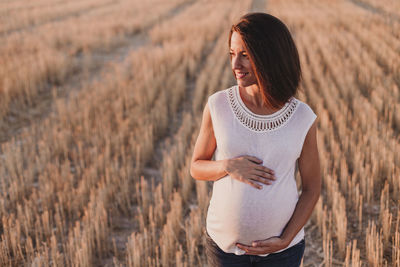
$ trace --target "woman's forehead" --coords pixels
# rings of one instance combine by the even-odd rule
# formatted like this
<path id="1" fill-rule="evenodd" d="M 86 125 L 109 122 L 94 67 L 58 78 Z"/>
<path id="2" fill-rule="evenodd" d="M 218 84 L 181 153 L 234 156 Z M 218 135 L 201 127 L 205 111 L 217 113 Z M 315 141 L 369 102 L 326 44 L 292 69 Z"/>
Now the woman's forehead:
<path id="1" fill-rule="evenodd" d="M 242 39 L 239 33 L 238 33 L 234 31 L 232 34 L 231 39 L 230 49 L 235 50 L 245 50 L 245 47 Z"/>

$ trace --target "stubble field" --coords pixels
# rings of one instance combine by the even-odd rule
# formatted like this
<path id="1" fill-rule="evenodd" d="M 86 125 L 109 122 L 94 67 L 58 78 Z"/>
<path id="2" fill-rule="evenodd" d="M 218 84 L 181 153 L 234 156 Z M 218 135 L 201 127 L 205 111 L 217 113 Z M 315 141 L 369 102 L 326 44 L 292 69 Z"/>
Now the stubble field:
<path id="1" fill-rule="evenodd" d="M 303 266 L 400 266 L 400 4 L 394 0 L 284 0 L 185 0 L 109 1 L 2 0 L 0 7 L 0 266 L 206 266 L 203 232 L 212 183 L 194 180 L 189 173 L 190 160 L 208 95 L 236 84 L 230 68 L 227 39 L 230 25 L 249 10 L 267 12 L 280 18 L 290 29 L 298 47 L 303 73 L 299 99 L 309 104 L 318 117 L 318 138 L 323 184 L 322 195 L 306 228 L 306 248 Z"/>

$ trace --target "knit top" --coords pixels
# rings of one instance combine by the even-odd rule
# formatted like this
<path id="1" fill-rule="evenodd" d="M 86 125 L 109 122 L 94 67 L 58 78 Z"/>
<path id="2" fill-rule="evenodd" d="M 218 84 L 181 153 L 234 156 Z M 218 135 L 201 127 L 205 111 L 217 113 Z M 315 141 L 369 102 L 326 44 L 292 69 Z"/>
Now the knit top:
<path id="1" fill-rule="evenodd" d="M 246 253 L 234 244 L 239 243 L 251 245 L 252 241 L 266 239 L 273 236 L 280 236 L 285 226 L 291 217 L 298 201 L 298 195 L 295 177 L 295 164 L 301 153 L 304 141 L 309 129 L 317 116 L 309 106 L 295 97 L 291 97 L 279 111 L 269 115 L 258 115 L 248 109 L 240 97 L 238 84 L 227 89 L 219 91 L 209 96 L 208 103 L 216 142 L 215 161 L 247 155 L 257 157 L 263 161 L 263 165 L 275 171 L 276 180 L 270 185 L 261 184 L 263 189 L 257 189 L 245 183 L 232 178 L 227 175 L 213 182 L 212 195 L 208 209 L 206 221 L 206 230 L 215 243 L 225 252 L 240 255 Z M 304 238 L 304 226 L 296 235 L 287 248 L 293 246 Z"/>

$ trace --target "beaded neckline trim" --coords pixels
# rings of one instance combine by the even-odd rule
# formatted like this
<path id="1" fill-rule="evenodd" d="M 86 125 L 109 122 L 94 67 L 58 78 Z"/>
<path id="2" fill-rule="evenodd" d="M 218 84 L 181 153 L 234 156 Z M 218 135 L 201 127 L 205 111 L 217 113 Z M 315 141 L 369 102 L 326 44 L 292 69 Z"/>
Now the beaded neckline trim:
<path id="1" fill-rule="evenodd" d="M 244 103 L 241 98 L 239 93 L 239 89 L 238 85 L 228 88 L 228 98 L 233 112 L 238 120 L 247 128 L 256 132 L 265 132 L 274 130 L 279 128 L 285 124 L 296 110 L 300 102 L 295 98 L 291 97 L 280 110 L 268 115 L 264 115 L 256 114 L 249 110 Z"/>

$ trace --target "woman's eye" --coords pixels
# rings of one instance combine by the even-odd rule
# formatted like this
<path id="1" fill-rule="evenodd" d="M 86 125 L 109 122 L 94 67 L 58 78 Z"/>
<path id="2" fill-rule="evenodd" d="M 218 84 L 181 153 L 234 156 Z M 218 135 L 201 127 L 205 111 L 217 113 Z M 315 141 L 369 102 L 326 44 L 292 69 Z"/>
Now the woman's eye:
<path id="1" fill-rule="evenodd" d="M 245 53 L 240 54 L 244 57 L 245 57 L 249 56 Z M 228 53 L 232 56 L 234 56 L 234 53 L 232 52 Z"/>

